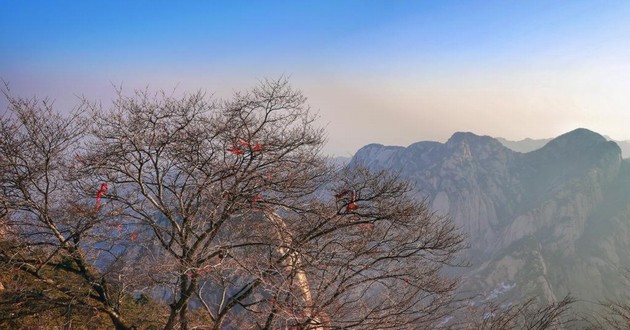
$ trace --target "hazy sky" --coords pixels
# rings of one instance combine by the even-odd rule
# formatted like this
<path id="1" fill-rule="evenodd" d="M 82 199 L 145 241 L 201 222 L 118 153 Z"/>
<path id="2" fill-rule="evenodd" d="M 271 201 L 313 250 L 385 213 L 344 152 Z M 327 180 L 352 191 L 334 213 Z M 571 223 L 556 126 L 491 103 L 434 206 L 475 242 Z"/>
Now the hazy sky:
<path id="1" fill-rule="evenodd" d="M 313 109 L 318 109 L 329 136 L 327 152 L 348 156 L 367 143 L 405 145 L 422 140 L 444 140 L 458 130 L 513 139 L 551 137 L 582 126 L 619 139 L 630 139 L 630 1 L 225 1 L 6 1 L 2 1 L 0 17 L 0 77 L 9 83 L 14 93 L 25 96 L 50 96 L 61 109 L 76 103 L 76 94 L 107 103 L 113 93 L 112 83 L 129 89 L 145 87 L 184 90 L 201 89 L 228 97 L 232 91 L 254 86 L 260 78 L 289 75 L 293 86 L 304 91 Z M 6 110 L 6 101 L 1 100 L 2 111 Z"/>

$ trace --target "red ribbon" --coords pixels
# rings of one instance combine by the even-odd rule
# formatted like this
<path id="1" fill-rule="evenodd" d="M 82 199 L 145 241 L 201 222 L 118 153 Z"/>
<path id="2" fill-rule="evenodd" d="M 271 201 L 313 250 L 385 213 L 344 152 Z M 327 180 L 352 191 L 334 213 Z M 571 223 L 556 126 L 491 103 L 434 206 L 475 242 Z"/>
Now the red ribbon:
<path id="1" fill-rule="evenodd" d="M 258 143 L 254 145 L 249 142 L 242 139 L 239 139 L 237 143 L 237 144 L 241 146 L 235 146 L 227 149 L 228 151 L 238 155 L 243 154 L 244 152 L 241 148 L 241 147 L 248 148 L 253 152 L 263 151 L 263 145 L 259 143 Z"/>
<path id="2" fill-rule="evenodd" d="M 257 152 L 262 150 L 263 148 L 262 144 L 257 144 L 252 148 L 252 152 Z"/>
<path id="3" fill-rule="evenodd" d="M 237 155 L 243 154 L 244 153 L 240 148 L 236 147 L 231 147 L 233 148 L 229 148 L 226 150 Z"/>
<path id="4" fill-rule="evenodd" d="M 102 195 L 107 192 L 108 186 L 108 184 L 106 183 L 102 183 L 100 189 L 97 193 L 96 198 L 95 209 L 98 210 L 100 206 L 99 204 Z"/>
<path id="5" fill-rule="evenodd" d="M 258 194 L 259 195 L 254 196 L 254 198 L 252 200 L 252 208 L 257 209 L 256 204 L 258 201 L 262 200 L 262 196 Z"/>
<path id="6" fill-rule="evenodd" d="M 356 191 L 354 190 L 345 190 L 340 193 L 335 195 L 336 198 L 339 199 L 349 194 L 350 196 L 350 202 L 346 207 L 346 212 L 349 212 L 358 209 L 359 207 L 356 203 Z"/>

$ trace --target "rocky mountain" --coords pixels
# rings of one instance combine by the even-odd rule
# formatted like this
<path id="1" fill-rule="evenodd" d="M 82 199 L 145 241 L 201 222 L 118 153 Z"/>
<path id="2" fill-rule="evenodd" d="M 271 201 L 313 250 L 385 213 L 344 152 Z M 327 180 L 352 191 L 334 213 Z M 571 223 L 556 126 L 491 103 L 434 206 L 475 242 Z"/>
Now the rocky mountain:
<path id="1" fill-rule="evenodd" d="M 373 169 L 392 169 L 414 182 L 417 195 L 427 198 L 436 212 L 450 215 L 461 229 L 469 235 L 470 249 L 466 252 L 472 265 L 466 272 L 463 287 L 486 297 L 506 299 L 535 295 L 549 301 L 557 300 L 569 293 L 578 298 L 593 301 L 620 296 L 625 279 L 625 269 L 630 266 L 630 204 L 630 160 L 622 160 L 620 146 L 597 133 L 584 129 L 577 129 L 549 141 L 539 149 L 524 153 L 513 151 L 496 139 L 471 133 L 456 133 L 446 143 L 430 142 L 419 142 L 406 147 L 395 147 L 372 144 L 359 149 L 349 165 L 363 164 Z"/>

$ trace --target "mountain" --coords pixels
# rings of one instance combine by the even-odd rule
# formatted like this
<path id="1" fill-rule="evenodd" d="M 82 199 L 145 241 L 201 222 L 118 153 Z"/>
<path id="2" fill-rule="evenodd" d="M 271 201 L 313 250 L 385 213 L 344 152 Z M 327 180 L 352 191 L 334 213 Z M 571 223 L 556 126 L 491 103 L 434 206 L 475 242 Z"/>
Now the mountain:
<path id="1" fill-rule="evenodd" d="M 516 141 L 512 141 L 504 138 L 498 137 L 496 139 L 504 145 L 512 150 L 519 152 L 524 153 L 536 150 L 542 148 L 547 142 L 551 141 L 550 137 L 549 139 L 535 139 L 527 138 L 522 140 Z"/>
<path id="2" fill-rule="evenodd" d="M 525 153 L 539 149 L 543 147 L 547 143 L 553 139 L 549 139 L 551 138 L 543 139 L 535 139 L 527 138 L 522 140 L 516 141 L 512 141 L 504 138 L 498 137 L 496 139 L 504 145 L 512 150 L 523 153 Z M 630 157 L 630 140 L 614 140 L 607 136 L 603 136 L 607 139 L 605 140 L 613 141 L 620 147 L 622 154 L 623 158 Z"/>
<path id="3" fill-rule="evenodd" d="M 605 298 L 619 298 L 625 281 L 624 269 L 630 266 L 630 200 L 630 160 L 622 160 L 620 146 L 601 135 L 586 129 L 577 129 L 546 142 L 541 148 L 525 153 L 513 151 L 495 138 L 467 133 L 455 133 L 446 143 L 430 142 L 419 142 L 406 147 L 396 147 L 373 144 L 365 146 L 356 153 L 349 166 L 362 164 L 373 169 L 392 169 L 399 172 L 401 176 L 415 183 L 415 193 L 422 197 L 426 197 L 436 212 L 450 215 L 458 226 L 469 236 L 470 248 L 466 254 L 472 265 L 465 273 L 463 287 L 488 298 L 513 299 L 526 296 L 537 296 L 548 301 L 556 301 L 569 293 L 578 298 L 594 301 Z"/>

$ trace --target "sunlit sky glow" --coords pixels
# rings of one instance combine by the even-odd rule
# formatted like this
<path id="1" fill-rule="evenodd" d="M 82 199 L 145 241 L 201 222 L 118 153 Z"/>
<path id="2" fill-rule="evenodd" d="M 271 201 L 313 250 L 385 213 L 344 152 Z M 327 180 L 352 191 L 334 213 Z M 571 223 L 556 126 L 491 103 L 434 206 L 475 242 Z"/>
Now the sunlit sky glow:
<path id="1" fill-rule="evenodd" d="M 325 152 L 348 156 L 367 143 L 406 145 L 422 140 L 444 140 L 458 130 L 513 139 L 551 137 L 582 126 L 621 140 L 630 138 L 630 1 L 342 1 L 102 1 L 4 1 L 0 15 L 0 78 L 8 82 L 13 93 L 23 96 L 49 96 L 62 111 L 77 103 L 77 94 L 107 103 L 113 95 L 112 85 L 122 85 L 126 89 L 149 87 L 153 89 L 204 90 L 226 98 L 234 90 L 252 87 L 261 79 L 289 75 L 293 86 L 302 90 L 321 117 L 320 124 L 327 127 L 329 142 Z M 5 112 L 5 99 L 0 104 Z"/>

